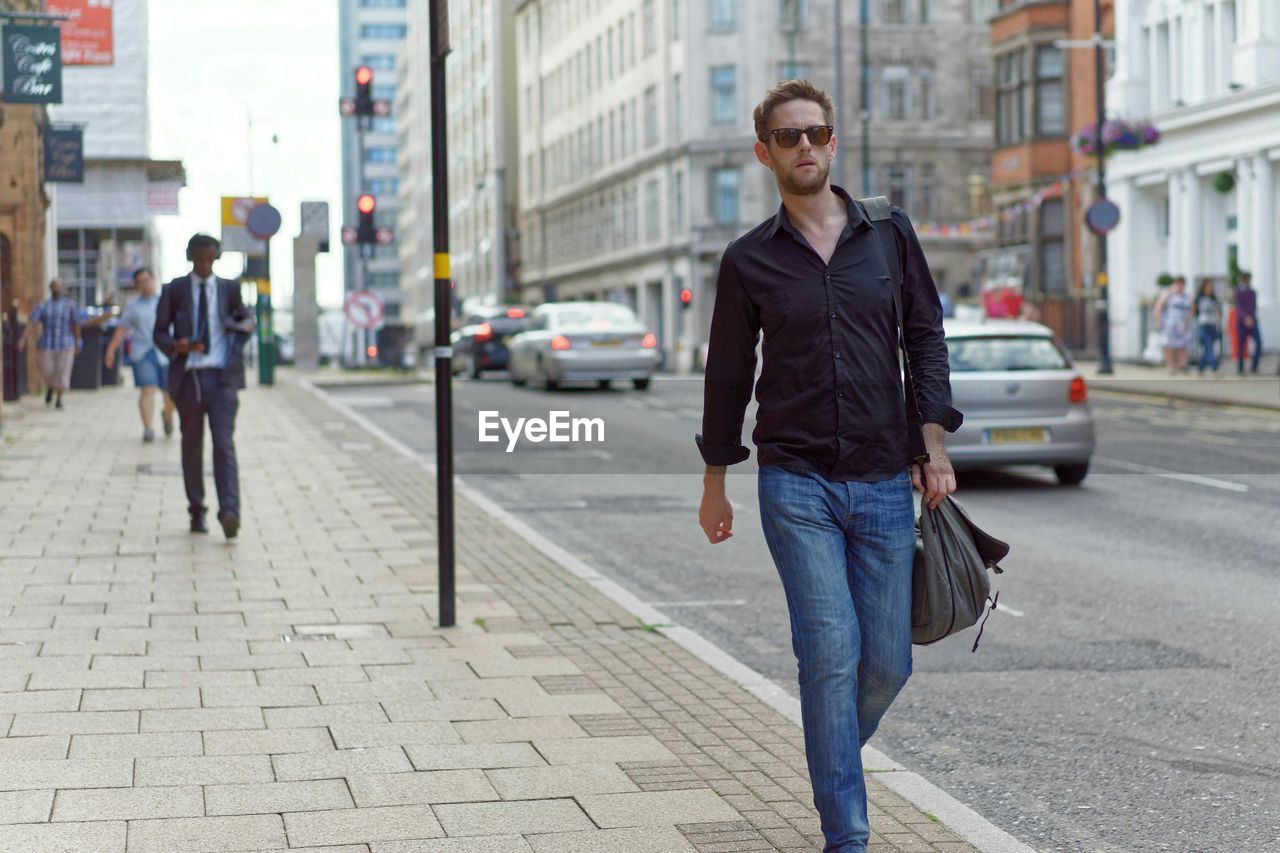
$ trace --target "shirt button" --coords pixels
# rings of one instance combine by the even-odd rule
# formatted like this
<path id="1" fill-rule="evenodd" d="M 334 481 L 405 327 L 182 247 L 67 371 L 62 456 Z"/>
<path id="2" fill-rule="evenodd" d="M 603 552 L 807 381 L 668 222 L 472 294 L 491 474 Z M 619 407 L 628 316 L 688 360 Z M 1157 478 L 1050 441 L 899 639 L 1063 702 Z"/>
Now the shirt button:
<path id="1" fill-rule="evenodd" d="M 830 316 L 832 318 L 836 318 L 836 313 L 831 313 Z"/>
<path id="2" fill-rule="evenodd" d="M 837 359 L 841 358 L 841 354 L 838 352 L 837 351 L 834 355 L 835 358 Z"/>
<path id="3" fill-rule="evenodd" d="M 846 396 L 842 393 L 844 392 L 838 392 L 838 396 L 839 398 L 843 398 Z"/>

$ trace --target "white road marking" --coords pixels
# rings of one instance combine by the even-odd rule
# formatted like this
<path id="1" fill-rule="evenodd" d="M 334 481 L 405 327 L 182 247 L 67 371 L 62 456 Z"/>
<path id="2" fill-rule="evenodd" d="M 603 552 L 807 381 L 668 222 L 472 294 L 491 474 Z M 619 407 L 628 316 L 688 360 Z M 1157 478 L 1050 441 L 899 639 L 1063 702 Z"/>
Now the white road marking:
<path id="1" fill-rule="evenodd" d="M 675 601 L 656 601 L 646 602 L 649 606 L 660 607 L 697 607 L 720 606 L 742 606 L 747 604 L 746 600 L 738 599 L 726 600 L 697 600 Z"/>
<path id="2" fill-rule="evenodd" d="M 1094 455 L 1093 460 L 1109 466 L 1138 473 L 1142 473 L 1240 493 L 1249 492 L 1248 485 L 1192 474 L 1184 473 L 1156 467 L 1101 457 Z"/>
<path id="3" fill-rule="evenodd" d="M 393 408 L 394 402 L 390 396 L 368 396 L 342 395 L 341 398 L 343 402 L 352 407 L 367 408 Z"/>
<path id="4" fill-rule="evenodd" d="M 1018 617 L 1025 617 L 1025 612 L 1018 610 L 1000 602 L 995 609 L 995 612 L 999 613 L 1006 612 L 1011 616 Z"/>

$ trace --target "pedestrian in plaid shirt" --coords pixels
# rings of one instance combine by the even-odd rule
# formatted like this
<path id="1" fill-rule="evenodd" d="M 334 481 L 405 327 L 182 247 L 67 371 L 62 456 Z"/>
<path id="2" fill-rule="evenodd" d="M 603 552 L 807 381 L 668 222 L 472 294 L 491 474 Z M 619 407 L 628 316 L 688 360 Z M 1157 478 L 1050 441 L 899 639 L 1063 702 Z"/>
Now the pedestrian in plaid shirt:
<path id="1" fill-rule="evenodd" d="M 19 351 L 24 350 L 30 339 L 36 337 L 40 369 L 47 387 L 45 401 L 47 406 L 56 398 L 56 408 L 62 409 L 62 395 L 68 388 L 75 355 L 82 343 L 75 304 L 64 296 L 62 283 L 57 279 L 50 282 L 50 299 L 40 303 L 30 316 L 27 328 L 19 344 Z"/>

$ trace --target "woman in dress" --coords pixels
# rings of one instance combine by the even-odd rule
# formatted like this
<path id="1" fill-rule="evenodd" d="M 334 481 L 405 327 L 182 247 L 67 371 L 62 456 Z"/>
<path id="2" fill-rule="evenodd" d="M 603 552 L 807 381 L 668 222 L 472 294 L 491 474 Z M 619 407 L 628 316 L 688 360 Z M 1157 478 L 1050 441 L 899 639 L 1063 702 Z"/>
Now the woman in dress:
<path id="1" fill-rule="evenodd" d="M 1186 277 L 1178 276 L 1157 304 L 1155 314 L 1156 323 L 1162 334 L 1166 366 L 1171 374 L 1188 371 L 1189 353 L 1192 340 L 1191 324 L 1193 311 L 1192 299 L 1186 294 Z"/>

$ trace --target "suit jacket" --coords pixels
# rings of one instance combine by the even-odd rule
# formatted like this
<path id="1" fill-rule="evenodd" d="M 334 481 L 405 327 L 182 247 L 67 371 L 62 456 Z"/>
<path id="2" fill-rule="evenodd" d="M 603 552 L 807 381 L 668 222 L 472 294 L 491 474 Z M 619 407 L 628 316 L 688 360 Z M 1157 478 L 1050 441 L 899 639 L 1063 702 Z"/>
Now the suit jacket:
<path id="1" fill-rule="evenodd" d="M 182 338 L 195 339 L 193 315 L 191 275 L 187 274 L 164 285 L 159 300 L 153 337 L 155 345 L 169 358 L 168 388 L 170 395 L 176 398 L 181 385 L 188 377 L 187 356 L 176 352 L 175 341 Z M 236 281 L 217 277 L 216 321 L 223 324 L 226 336 L 227 356 L 221 379 L 221 385 L 241 389 L 245 387 L 243 348 L 252 329 L 252 320 L 238 322 L 235 318 L 247 313 Z"/>

